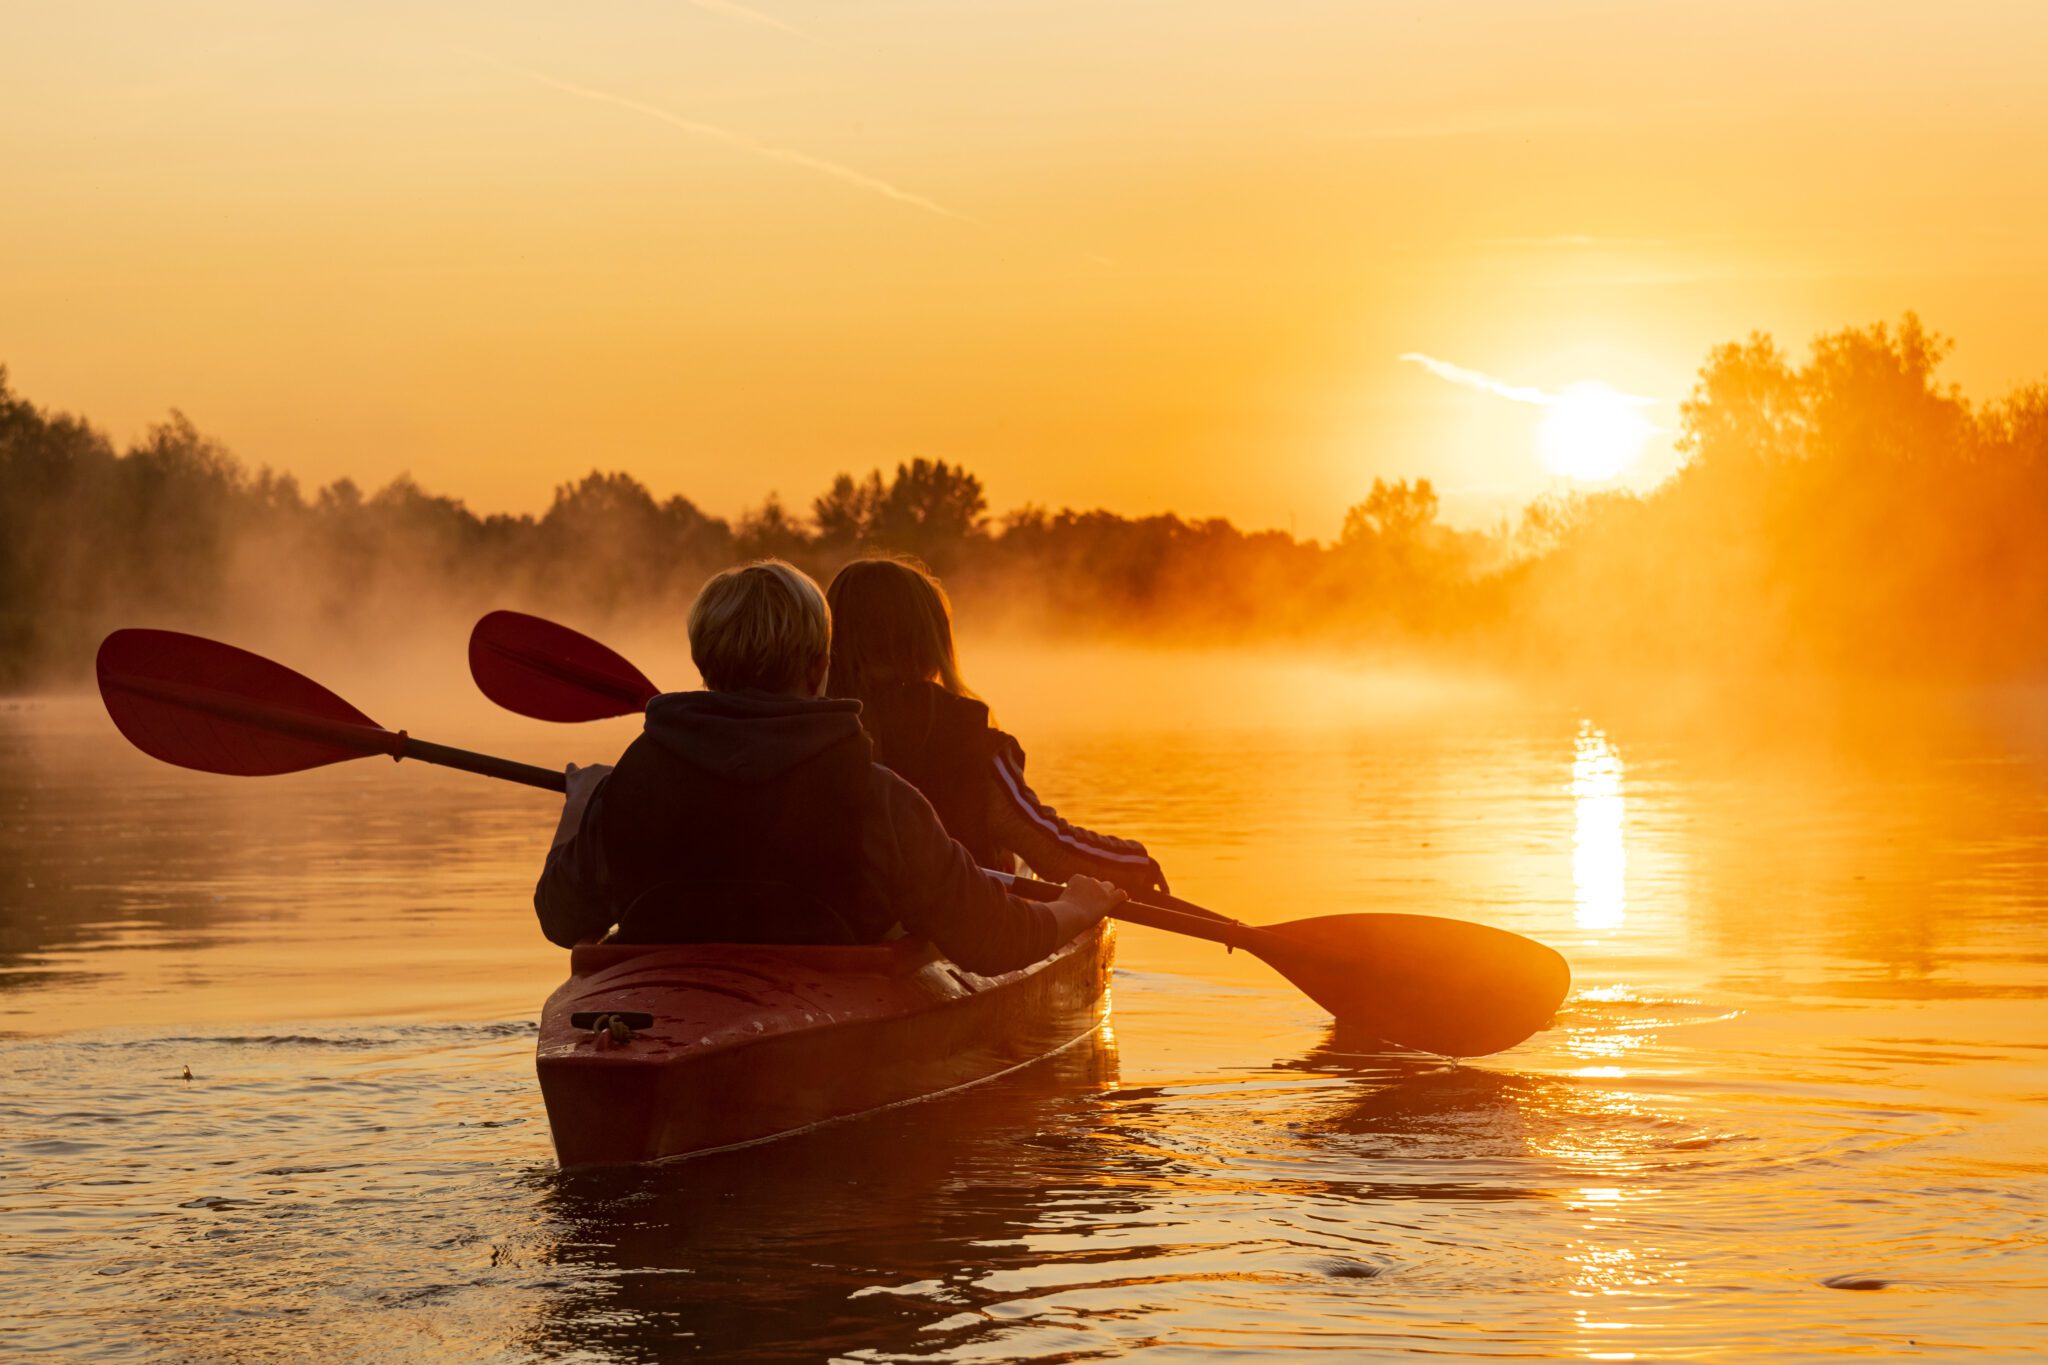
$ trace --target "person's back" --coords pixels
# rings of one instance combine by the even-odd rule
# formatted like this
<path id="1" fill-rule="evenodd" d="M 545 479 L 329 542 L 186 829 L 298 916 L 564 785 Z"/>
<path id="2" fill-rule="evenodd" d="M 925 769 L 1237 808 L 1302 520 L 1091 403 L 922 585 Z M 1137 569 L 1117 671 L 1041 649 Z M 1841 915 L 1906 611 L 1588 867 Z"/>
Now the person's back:
<path id="1" fill-rule="evenodd" d="M 606 782 L 604 816 L 597 824 L 622 941 L 868 942 L 884 933 L 896 918 L 867 883 L 861 837 L 873 784 L 871 749 L 854 705 L 747 691 L 667 694 L 649 703 L 644 733 L 631 744 Z"/>
<path id="2" fill-rule="evenodd" d="M 771 560 L 716 575 L 701 592 L 688 618 L 692 652 L 708 691 L 663 695 L 649 704 L 645 729 L 612 769 L 569 769 L 570 797 L 534 901 L 547 937 L 566 946 L 616 929 L 622 941 L 877 942 L 900 924 L 971 970 L 992 973 L 1027 965 L 1099 918 L 1117 898 L 1111 887 L 1077 878 L 1060 901 L 1044 907 L 1008 894 L 947 834 L 927 802 L 904 780 L 876 763 L 855 702 L 820 697 L 830 650 L 830 615 L 816 585 L 794 567 Z"/>
<path id="3" fill-rule="evenodd" d="M 951 628 L 951 609 L 941 586 L 920 564 L 897 556 L 856 559 L 836 574 L 828 593 L 835 633 L 828 685 L 833 695 L 860 701 L 862 721 L 875 742 L 877 758 L 923 792 L 947 828 L 985 867 L 1005 866 L 1012 854 L 1054 881 L 1082 875 L 1107 880 L 1133 893 L 1167 889 L 1163 872 L 1139 842 L 1100 834 L 1067 821 L 1037 797 L 1024 778 L 1024 750 L 1014 738 L 993 727 L 988 707 L 968 692 L 960 676 Z"/>
<path id="4" fill-rule="evenodd" d="M 858 699 L 861 722 L 874 743 L 875 759 L 907 780 L 928 799 L 949 833 L 969 850 L 984 867 L 999 867 L 1003 852 L 990 830 L 988 795 L 994 740 L 989 707 L 977 699 L 953 693 L 935 682 L 881 681 L 867 687 Z"/>

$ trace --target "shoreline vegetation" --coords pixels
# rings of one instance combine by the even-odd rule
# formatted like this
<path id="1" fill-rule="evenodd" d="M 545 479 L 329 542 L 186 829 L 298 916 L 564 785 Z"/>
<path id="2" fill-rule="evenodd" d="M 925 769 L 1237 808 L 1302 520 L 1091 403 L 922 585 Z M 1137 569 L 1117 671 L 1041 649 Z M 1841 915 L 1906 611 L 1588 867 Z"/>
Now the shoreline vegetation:
<path id="1" fill-rule="evenodd" d="M 781 555 L 823 579 L 852 555 L 881 550 L 917 554 L 940 572 L 967 620 L 1075 637 L 1200 645 L 1294 643 L 1396 649 L 1415 657 L 1514 667 L 1872 674 L 1934 679 L 2015 680 L 2048 671 L 2048 383 L 1976 404 L 1937 377 L 1952 342 L 1905 318 L 1821 336 L 1798 362 L 1761 333 L 1713 350 L 1681 412 L 1679 471 L 1651 491 L 1544 498 L 1488 532 L 1444 527 L 1428 480 L 1373 481 L 1330 544 L 1212 520 L 1027 506 L 993 518 L 981 481 L 960 464 L 919 459 L 862 477 L 846 474 L 800 509 L 775 497 L 728 521 L 678 496 L 660 502 L 630 473 L 598 471 L 560 487 L 542 515 L 481 515 L 404 477 L 368 494 L 346 478 L 307 494 L 290 475 L 247 465 L 177 411 L 123 451 L 84 418 L 39 410 L 0 377 L 0 691 L 70 684 L 85 677 L 99 639 L 115 625 L 155 624 L 262 644 L 251 630 L 290 620 L 336 640 L 368 640 L 428 602 L 466 615 L 510 605 L 590 625 L 679 614 L 705 575 L 738 559 Z"/>

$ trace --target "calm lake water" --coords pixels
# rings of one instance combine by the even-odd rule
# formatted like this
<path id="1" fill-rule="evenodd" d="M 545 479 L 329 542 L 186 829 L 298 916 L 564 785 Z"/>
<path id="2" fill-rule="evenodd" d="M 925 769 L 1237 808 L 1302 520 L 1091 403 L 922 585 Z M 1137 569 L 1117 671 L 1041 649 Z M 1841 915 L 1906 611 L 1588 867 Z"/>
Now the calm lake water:
<path id="1" fill-rule="evenodd" d="M 1657 691 L 1536 696 L 1296 664 L 1096 656 L 979 674 L 1049 798 L 1085 822 L 1148 839 L 1184 895 L 1254 921 L 1387 908 L 1481 919 L 1547 940 L 1572 959 L 1577 986 L 1555 1028 L 1515 1051 L 1457 1067 L 1366 1055 L 1255 961 L 1137 929 L 1123 931 L 1110 1030 L 1097 1044 L 975 1090 L 753 1150 L 660 1167 L 559 1174 L 532 1074 L 533 1020 L 566 963 L 534 930 L 527 898 L 556 806 L 535 792 L 378 759 L 276 780 L 219 779 L 161 767 L 123 745 L 90 698 L 0 705 L 0 1357 L 213 1360 L 958 1360 L 1417 1355 L 1749 1360 L 1864 1351 L 2031 1359 L 2048 1335 L 2048 700 L 2008 695 L 1716 715 Z M 320 675 L 390 725 L 543 762 L 609 758 L 630 728 L 551 729 L 492 714 L 435 672 L 436 705 L 400 715 L 409 684 L 340 668 Z"/>

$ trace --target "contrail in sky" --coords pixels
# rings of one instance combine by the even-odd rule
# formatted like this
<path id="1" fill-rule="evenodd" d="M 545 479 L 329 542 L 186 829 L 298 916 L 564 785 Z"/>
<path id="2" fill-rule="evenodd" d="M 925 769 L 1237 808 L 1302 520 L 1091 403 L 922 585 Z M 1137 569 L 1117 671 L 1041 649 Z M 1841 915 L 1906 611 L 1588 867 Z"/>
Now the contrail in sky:
<path id="1" fill-rule="evenodd" d="M 810 34 L 795 26 L 771 15 L 761 12 L 731 0 L 689 0 L 693 5 L 709 12 L 776 29 L 790 35 L 810 41 L 815 41 Z"/>
<path id="2" fill-rule="evenodd" d="M 1416 364 L 1452 383 L 1490 393 L 1517 402 L 1546 405 L 1553 401 L 1554 396 L 1540 389 L 1510 384 L 1494 377 L 1425 354 L 1412 352 L 1403 354 L 1397 359 Z"/>
<path id="3" fill-rule="evenodd" d="M 1556 403 L 1561 396 L 1539 388 L 1511 384 L 1498 378 L 1421 353 L 1410 352 L 1399 355 L 1398 360 L 1417 364 L 1437 376 L 1452 383 L 1486 392 L 1516 402 L 1546 406 Z M 1657 400 L 1633 394 L 1613 393 L 1611 397 L 1638 405 L 1653 405 Z"/>
<path id="4" fill-rule="evenodd" d="M 863 172 L 789 148 L 764 143 L 725 128 L 684 117 L 666 109 L 618 95 L 569 83 L 530 69 L 514 66 L 482 53 L 457 48 L 456 52 L 555 90 L 595 102 L 616 106 L 673 126 L 696 136 L 744 150 L 761 157 L 807 169 L 940 217 L 980 227 L 979 221 L 930 199 Z"/>

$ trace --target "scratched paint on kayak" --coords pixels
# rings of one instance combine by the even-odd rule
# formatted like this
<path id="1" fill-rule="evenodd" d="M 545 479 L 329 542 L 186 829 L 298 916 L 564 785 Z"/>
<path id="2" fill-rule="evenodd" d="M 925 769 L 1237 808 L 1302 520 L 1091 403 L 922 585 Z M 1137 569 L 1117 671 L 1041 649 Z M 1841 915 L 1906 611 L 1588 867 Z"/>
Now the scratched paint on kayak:
<path id="1" fill-rule="evenodd" d="M 1051 1359 L 1319 1352 L 1746 1359 L 1867 1350 L 2025 1354 L 2048 1332 L 2047 1140 L 2037 1115 L 2048 1090 L 2048 754 L 2023 725 L 1915 723 L 1913 746 L 1880 748 L 1823 727 L 1676 729 L 1628 710 L 1452 691 L 1442 704 L 1339 691 L 1317 711 L 1225 722 L 1195 703 L 1071 719 L 1006 703 L 1044 795 L 1088 822 L 1148 837 L 1186 895 L 1259 921 L 1327 910 L 1418 910 L 1480 919 L 1552 942 L 1572 958 L 1578 987 L 1553 1031 L 1486 1064 L 1452 1068 L 1362 1053 L 1262 968 L 1204 945 L 1126 929 L 1104 1037 L 990 1086 L 753 1150 L 664 1168 L 560 1174 L 531 1072 L 534 1018 L 565 964 L 534 935 L 525 901 L 553 811 L 538 793 L 380 762 L 257 782 L 171 771 L 132 753 L 86 702 L 0 703 L 0 1339 L 9 1355 L 199 1359 Z M 436 726 L 449 740 L 538 762 L 605 757 L 625 730 L 551 731 L 466 710 Z"/>

